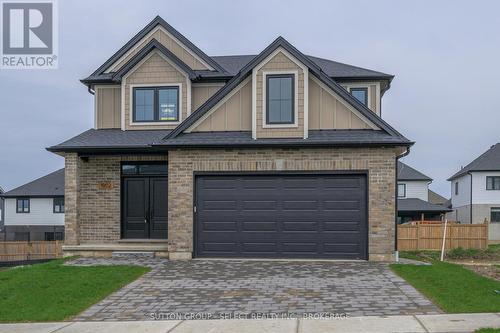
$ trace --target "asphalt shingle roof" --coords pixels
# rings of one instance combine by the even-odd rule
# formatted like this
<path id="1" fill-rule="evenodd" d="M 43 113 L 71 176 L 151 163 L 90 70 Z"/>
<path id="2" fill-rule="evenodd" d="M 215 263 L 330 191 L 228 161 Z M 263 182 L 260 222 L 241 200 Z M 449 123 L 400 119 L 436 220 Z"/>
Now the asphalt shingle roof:
<path id="1" fill-rule="evenodd" d="M 485 152 L 477 158 L 456 173 L 448 179 L 449 181 L 459 177 L 471 171 L 500 171 L 500 142 L 490 147 L 490 149 Z"/>
<path id="2" fill-rule="evenodd" d="M 104 150 L 153 149 L 170 148 L 180 146 L 192 147 L 231 146 L 336 146 L 407 145 L 407 141 L 399 137 L 392 136 L 383 131 L 377 130 L 309 130 L 309 139 L 296 138 L 261 139 L 254 140 L 250 131 L 234 132 L 204 132 L 182 133 L 172 138 L 165 138 L 171 130 L 143 130 L 123 131 L 119 129 L 90 129 L 62 143 L 48 148 L 49 151 L 85 151 Z"/>
<path id="3" fill-rule="evenodd" d="M 449 199 L 448 199 L 433 191 L 429 189 L 428 192 L 428 200 L 430 203 L 442 205 L 446 205 L 446 204 Z"/>
<path id="4" fill-rule="evenodd" d="M 423 200 L 416 198 L 407 198 L 405 199 L 398 199 L 398 211 L 403 212 L 446 212 L 452 211 L 444 206 L 433 204 Z"/>
<path id="5" fill-rule="evenodd" d="M 417 180 L 428 181 L 432 181 L 432 178 L 431 178 L 411 167 L 404 163 L 400 161 L 398 161 L 398 180 Z"/>
<path id="6" fill-rule="evenodd" d="M 308 55 L 307 57 L 317 65 L 329 76 L 335 78 L 368 78 L 372 77 L 379 78 L 392 79 L 393 75 L 388 74 L 338 62 Z M 231 55 L 229 56 L 212 56 L 212 58 L 231 74 L 235 75 L 257 55 Z"/>
<path id="7" fill-rule="evenodd" d="M 25 184 L 3 194 L 2 197 L 20 197 L 55 196 L 64 196 L 64 168 Z"/>

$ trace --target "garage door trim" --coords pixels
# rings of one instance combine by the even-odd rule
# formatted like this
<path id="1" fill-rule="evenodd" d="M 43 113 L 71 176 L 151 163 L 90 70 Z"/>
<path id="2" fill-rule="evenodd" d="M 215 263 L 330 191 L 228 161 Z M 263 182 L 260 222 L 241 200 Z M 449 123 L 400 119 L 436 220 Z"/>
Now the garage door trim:
<path id="1" fill-rule="evenodd" d="M 197 235 L 198 215 L 196 211 L 197 199 L 197 178 L 205 176 L 273 176 L 314 175 L 323 176 L 354 175 L 358 175 L 365 176 L 365 211 L 363 215 L 363 220 L 366 225 L 366 231 L 364 239 L 366 245 L 364 255 L 367 261 L 369 258 L 369 230 L 370 232 L 368 217 L 370 207 L 369 192 L 369 170 L 337 170 L 333 171 L 329 170 L 311 171 L 289 170 L 277 171 L 273 170 L 271 171 L 193 171 L 193 190 L 192 203 L 193 207 L 192 242 L 192 254 L 193 258 L 197 258 Z M 229 259 L 227 258 L 221 257 L 221 259 Z M 242 257 L 241 259 L 250 259 Z"/>

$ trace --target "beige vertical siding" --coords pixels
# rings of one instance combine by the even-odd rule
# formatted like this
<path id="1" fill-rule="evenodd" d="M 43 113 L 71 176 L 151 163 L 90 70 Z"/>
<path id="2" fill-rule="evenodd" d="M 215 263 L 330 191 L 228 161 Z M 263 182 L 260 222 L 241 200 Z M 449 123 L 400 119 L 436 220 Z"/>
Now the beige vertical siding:
<path id="1" fill-rule="evenodd" d="M 130 125 L 131 115 L 131 91 L 132 85 L 137 84 L 146 85 L 150 83 L 152 87 L 156 84 L 168 85 L 169 84 L 182 84 L 182 97 L 181 95 L 182 105 L 180 111 L 182 115 L 181 120 L 187 119 L 187 79 L 184 74 L 180 72 L 159 55 L 155 53 L 125 78 L 122 83 L 125 87 L 124 95 L 125 129 L 129 130 L 150 129 L 171 129 L 176 128 L 177 124 L 160 123 L 151 125 Z"/>
<path id="2" fill-rule="evenodd" d="M 204 120 L 197 126 L 193 130 L 193 132 L 220 131 L 250 131 L 252 127 L 251 118 L 252 114 L 251 109 L 251 95 L 252 82 L 250 80 L 239 89 Z"/>
<path id="3" fill-rule="evenodd" d="M 96 117 L 96 125 L 97 129 L 116 128 L 121 128 L 121 86 L 110 86 L 108 87 L 97 87 L 95 90 L 95 97 L 96 101 L 95 105 L 96 111 L 95 115 Z"/>
<path id="4" fill-rule="evenodd" d="M 281 52 L 279 52 L 263 66 L 257 71 L 256 94 L 256 138 L 303 137 L 304 133 L 304 74 L 302 69 L 294 62 Z M 263 72 L 268 71 L 275 71 L 277 70 L 287 70 L 298 71 L 298 87 L 294 87 L 295 91 L 298 95 L 298 106 L 297 110 L 298 114 L 298 126 L 291 128 L 264 128 L 265 119 L 263 116 L 263 91 L 264 81 Z"/>
<path id="5" fill-rule="evenodd" d="M 220 89 L 225 84 L 221 83 L 222 84 L 198 85 L 192 85 L 192 113 L 196 110 Z"/>
<path id="6" fill-rule="evenodd" d="M 308 110 L 309 114 L 309 129 L 313 130 L 336 129 L 362 129 L 371 128 L 365 121 L 360 118 L 350 110 L 329 91 L 328 91 L 321 86 L 314 80 L 310 77 L 309 82 L 309 106 Z"/>
<path id="7" fill-rule="evenodd" d="M 204 70 L 208 69 L 205 65 L 192 55 L 185 46 L 180 44 L 173 39 L 168 36 L 164 31 L 159 28 L 149 37 L 143 40 L 136 45 L 133 49 L 133 51 L 123 58 L 111 68 L 111 71 L 116 71 L 122 67 L 129 60 L 136 54 L 148 43 L 154 38 L 158 41 L 168 49 L 181 60 L 188 65 L 191 69 L 196 70 Z"/>
<path id="8" fill-rule="evenodd" d="M 380 114 L 380 110 L 377 110 L 377 86 L 375 85 L 370 85 L 368 90 L 370 95 L 371 102 L 369 106 L 370 109 L 378 114 Z"/>

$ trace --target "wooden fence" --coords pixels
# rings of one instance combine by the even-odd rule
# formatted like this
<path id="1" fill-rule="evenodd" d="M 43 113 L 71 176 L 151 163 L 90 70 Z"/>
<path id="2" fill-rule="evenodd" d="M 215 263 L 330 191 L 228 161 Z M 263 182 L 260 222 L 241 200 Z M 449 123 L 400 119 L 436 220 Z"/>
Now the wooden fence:
<path id="1" fill-rule="evenodd" d="M 30 242 L 22 241 L 12 241 L 10 242 L 0 242 L 0 262 L 15 261 L 22 261 L 37 260 L 58 258 L 62 257 L 62 249 L 63 241 L 34 241 Z"/>
<path id="2" fill-rule="evenodd" d="M 397 230 L 398 240 L 397 244 L 400 251 L 425 250 L 441 250 L 443 238 L 444 223 L 419 223 L 404 225 L 399 225 Z M 450 250 L 458 247 L 467 248 L 487 249 L 488 244 L 488 223 L 476 224 L 464 224 L 448 223 L 446 230 L 445 250 Z"/>

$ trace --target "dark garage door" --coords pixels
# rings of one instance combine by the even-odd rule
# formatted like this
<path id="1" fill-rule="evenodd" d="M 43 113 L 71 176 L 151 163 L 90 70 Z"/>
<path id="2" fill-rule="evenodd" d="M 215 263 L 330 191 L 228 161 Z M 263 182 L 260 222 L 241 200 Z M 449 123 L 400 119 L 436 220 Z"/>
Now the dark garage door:
<path id="1" fill-rule="evenodd" d="M 195 254 L 200 257 L 303 258 L 367 259 L 367 228 L 366 177 L 361 175 L 211 175 L 196 176 Z"/>

